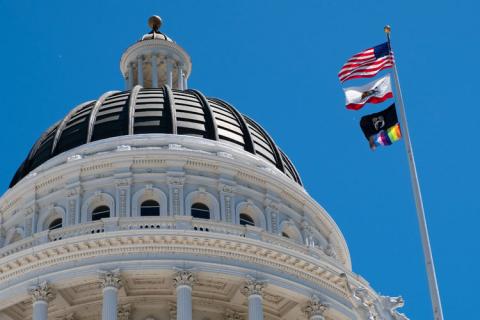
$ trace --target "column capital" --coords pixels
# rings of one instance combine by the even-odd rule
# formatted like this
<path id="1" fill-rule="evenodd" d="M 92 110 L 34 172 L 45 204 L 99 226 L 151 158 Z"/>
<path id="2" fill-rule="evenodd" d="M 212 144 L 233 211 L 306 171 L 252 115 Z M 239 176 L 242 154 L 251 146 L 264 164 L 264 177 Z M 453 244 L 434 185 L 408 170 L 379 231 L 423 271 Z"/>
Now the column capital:
<path id="1" fill-rule="evenodd" d="M 176 288 L 183 285 L 192 287 L 194 283 L 195 285 L 196 280 L 195 275 L 191 271 L 185 270 L 180 270 L 174 275 L 173 280 L 174 285 Z"/>
<path id="2" fill-rule="evenodd" d="M 257 295 L 261 296 L 263 295 L 263 291 L 266 286 L 267 285 L 265 281 L 261 281 L 252 277 L 248 276 L 247 275 L 247 280 L 243 285 L 241 291 L 242 294 L 246 296 Z"/>
<path id="3" fill-rule="evenodd" d="M 306 315 L 309 319 L 315 318 L 316 316 L 316 319 L 323 319 L 323 315 L 326 310 L 328 309 L 328 305 L 322 302 L 320 298 L 318 296 L 314 295 L 311 298 L 303 308 L 302 310 Z"/>
<path id="4" fill-rule="evenodd" d="M 44 281 L 39 284 L 34 286 L 29 287 L 29 292 L 32 298 L 32 302 L 34 303 L 40 301 L 48 302 L 54 299 L 55 295 L 51 286 L 45 281 Z"/>
<path id="5" fill-rule="evenodd" d="M 120 275 L 120 270 L 118 269 L 113 269 L 115 270 L 105 271 L 103 270 L 99 271 L 99 276 L 102 288 L 113 287 L 118 289 L 122 287 L 122 281 Z"/>

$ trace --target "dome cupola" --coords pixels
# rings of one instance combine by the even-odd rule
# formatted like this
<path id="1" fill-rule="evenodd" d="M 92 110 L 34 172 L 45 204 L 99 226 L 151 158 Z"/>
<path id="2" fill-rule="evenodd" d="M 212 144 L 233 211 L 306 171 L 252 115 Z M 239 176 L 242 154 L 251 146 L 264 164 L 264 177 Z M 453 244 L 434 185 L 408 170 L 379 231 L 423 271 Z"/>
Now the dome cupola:
<path id="1" fill-rule="evenodd" d="M 171 88 L 182 90 L 187 89 L 187 81 L 190 74 L 192 66 L 190 57 L 182 48 L 166 35 L 159 31 L 162 25 L 162 19 L 158 16 L 153 16 L 148 19 L 148 24 L 151 29 L 149 33 L 144 35 L 140 40 L 128 48 L 121 57 L 120 68 L 126 84 L 126 89 L 130 90 L 136 85 L 140 85 L 145 88 L 159 88 L 166 84 Z"/>

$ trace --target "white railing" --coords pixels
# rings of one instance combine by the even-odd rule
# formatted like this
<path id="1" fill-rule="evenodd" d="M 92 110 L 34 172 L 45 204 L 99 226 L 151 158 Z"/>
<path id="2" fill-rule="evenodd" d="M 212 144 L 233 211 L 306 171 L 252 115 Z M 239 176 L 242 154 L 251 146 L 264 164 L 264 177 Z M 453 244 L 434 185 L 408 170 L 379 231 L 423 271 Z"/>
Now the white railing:
<path id="1" fill-rule="evenodd" d="M 44 231 L 37 233 L 30 237 L 15 242 L 0 248 L 0 258 L 41 244 L 84 235 L 108 232 L 135 230 L 166 230 L 170 229 L 183 230 L 190 230 L 194 231 L 230 235 L 254 239 L 313 256 L 318 257 L 330 258 L 321 250 L 317 248 L 312 248 L 281 236 L 270 233 L 260 228 L 256 227 L 237 225 L 217 221 L 200 219 L 193 219 L 189 216 L 143 217 L 111 218 L 70 226 L 48 231 Z"/>

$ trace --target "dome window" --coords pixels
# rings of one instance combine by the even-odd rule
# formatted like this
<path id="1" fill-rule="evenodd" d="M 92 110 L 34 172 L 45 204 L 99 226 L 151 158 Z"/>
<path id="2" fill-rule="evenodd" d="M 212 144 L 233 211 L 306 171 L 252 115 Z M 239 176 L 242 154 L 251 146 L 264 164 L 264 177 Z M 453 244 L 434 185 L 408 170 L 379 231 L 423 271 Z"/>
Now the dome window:
<path id="1" fill-rule="evenodd" d="M 255 226 L 255 223 L 253 219 L 250 215 L 243 213 L 241 213 L 239 219 L 240 225 L 246 225 Z"/>
<path id="2" fill-rule="evenodd" d="M 143 216 L 160 216 L 160 205 L 157 201 L 153 200 L 147 200 L 141 203 L 140 215 Z"/>
<path id="3" fill-rule="evenodd" d="M 193 218 L 206 219 L 210 219 L 210 209 L 205 204 L 201 203 L 194 203 L 191 208 L 191 215 Z"/>
<path id="4" fill-rule="evenodd" d="M 51 230 L 57 229 L 61 228 L 63 223 L 62 218 L 58 218 L 56 219 L 55 219 L 49 224 L 48 229 Z"/>
<path id="5" fill-rule="evenodd" d="M 286 232 L 282 232 L 281 234 L 283 237 L 290 238 L 290 237 Z"/>
<path id="6" fill-rule="evenodd" d="M 92 212 L 92 221 L 96 221 L 105 218 L 109 218 L 110 216 L 110 208 L 107 206 L 103 205 L 95 208 Z"/>

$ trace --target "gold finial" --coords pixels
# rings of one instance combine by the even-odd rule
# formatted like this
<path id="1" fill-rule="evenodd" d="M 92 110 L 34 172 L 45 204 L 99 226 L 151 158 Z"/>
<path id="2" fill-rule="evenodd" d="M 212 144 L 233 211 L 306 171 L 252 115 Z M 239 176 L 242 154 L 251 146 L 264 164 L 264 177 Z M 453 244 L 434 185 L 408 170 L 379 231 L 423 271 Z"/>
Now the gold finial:
<path id="1" fill-rule="evenodd" d="M 153 16 L 151 16 L 148 20 L 148 25 L 154 32 L 158 32 L 162 24 L 162 20 L 159 16 L 155 15 Z"/>
<path id="2" fill-rule="evenodd" d="M 384 32 L 387 34 L 390 34 L 391 30 L 391 29 L 390 25 L 386 25 L 384 28 Z"/>

